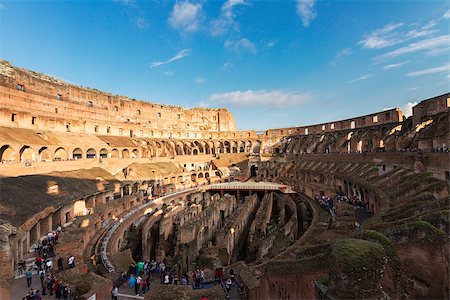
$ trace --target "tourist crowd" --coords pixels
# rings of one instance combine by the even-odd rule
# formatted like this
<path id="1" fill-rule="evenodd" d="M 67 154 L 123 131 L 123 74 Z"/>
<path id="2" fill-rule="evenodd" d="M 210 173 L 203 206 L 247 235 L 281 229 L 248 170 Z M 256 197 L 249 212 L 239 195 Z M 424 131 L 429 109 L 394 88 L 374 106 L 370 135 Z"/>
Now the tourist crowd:
<path id="1" fill-rule="evenodd" d="M 34 265 L 28 268 L 25 261 L 21 260 L 18 264 L 18 275 L 23 275 L 24 271 L 27 285 L 29 289 L 27 293 L 23 299 L 30 300 L 40 300 L 45 295 L 55 296 L 56 299 L 68 300 L 73 299 L 71 290 L 69 285 L 64 282 L 56 273 L 64 269 L 64 260 L 61 256 L 57 260 L 57 269 L 53 268 L 53 259 L 55 255 L 55 244 L 57 243 L 59 235 L 63 230 L 60 226 L 56 231 L 52 231 L 40 241 L 35 241 L 33 246 L 36 257 L 34 261 Z M 40 281 L 40 289 L 35 289 L 31 288 L 34 269 L 37 271 Z M 67 268 L 75 268 L 75 259 L 73 255 L 70 255 L 67 259 Z"/>

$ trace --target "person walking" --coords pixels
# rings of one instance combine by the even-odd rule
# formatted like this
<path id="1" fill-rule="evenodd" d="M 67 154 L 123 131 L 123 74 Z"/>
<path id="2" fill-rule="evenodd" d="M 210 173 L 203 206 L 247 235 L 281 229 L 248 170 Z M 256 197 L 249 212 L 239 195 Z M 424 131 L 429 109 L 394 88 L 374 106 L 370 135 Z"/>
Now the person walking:
<path id="1" fill-rule="evenodd" d="M 32 268 L 29 268 L 27 272 L 25 274 L 26 279 L 27 283 L 27 286 L 30 287 L 32 282 Z"/>

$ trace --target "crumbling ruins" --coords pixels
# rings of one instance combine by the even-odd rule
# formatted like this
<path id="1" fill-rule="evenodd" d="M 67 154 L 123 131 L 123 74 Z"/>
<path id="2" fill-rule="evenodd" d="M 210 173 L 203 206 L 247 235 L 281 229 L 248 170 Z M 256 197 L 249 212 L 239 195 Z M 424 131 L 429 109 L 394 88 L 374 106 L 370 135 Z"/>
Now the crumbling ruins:
<path id="1" fill-rule="evenodd" d="M 199 267 L 212 270 L 218 265 L 235 270 L 244 289 L 241 299 L 363 299 L 449 299 L 449 279 L 449 119 L 450 93 L 424 100 L 414 107 L 412 117 L 405 118 L 398 108 L 349 119 L 302 127 L 268 129 L 264 132 L 237 130 L 231 113 L 225 109 L 185 108 L 141 101 L 63 82 L 46 75 L 16 67 L 5 61 L 0 62 L 0 294 L 7 298 L 20 261 L 33 257 L 33 244 L 60 226 L 65 229 L 58 241 L 55 256 L 66 258 L 73 254 L 77 265 L 62 275 L 83 300 L 96 294 L 97 299 L 109 299 L 113 280 L 134 261 L 165 260 L 179 275 Z M 200 293 L 188 287 L 155 285 L 146 299 L 200 297 Z M 210 299 L 225 298 L 224 289 L 216 287 L 205 292 Z M 334 199 L 333 210 L 326 206 Z"/>

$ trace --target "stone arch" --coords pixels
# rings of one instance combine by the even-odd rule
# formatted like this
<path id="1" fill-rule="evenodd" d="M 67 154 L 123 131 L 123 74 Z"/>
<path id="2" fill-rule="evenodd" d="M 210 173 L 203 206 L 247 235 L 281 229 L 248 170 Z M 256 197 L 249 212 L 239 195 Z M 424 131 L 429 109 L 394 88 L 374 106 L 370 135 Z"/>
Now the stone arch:
<path id="1" fill-rule="evenodd" d="M 184 152 L 183 147 L 184 149 L 183 145 L 184 146 L 182 142 L 177 142 L 175 146 L 176 154 L 179 155 L 184 155 Z"/>
<path id="2" fill-rule="evenodd" d="M 238 146 L 237 141 L 233 141 L 231 144 L 231 152 L 234 153 L 238 153 Z"/>
<path id="3" fill-rule="evenodd" d="M 261 143 L 260 141 L 256 141 L 254 145 L 253 146 L 253 153 L 260 153 L 261 149 Z"/>
<path id="4" fill-rule="evenodd" d="M 102 158 L 106 158 L 108 157 L 108 153 L 107 149 L 103 148 L 99 151 L 99 157 Z"/>
<path id="5" fill-rule="evenodd" d="M 11 146 L 7 145 L 5 145 L 0 148 L 0 161 L 8 161 L 10 162 L 15 161 L 15 154 L 16 154 L 14 150 Z"/>
<path id="6" fill-rule="evenodd" d="M 138 149 L 133 149 L 130 155 L 132 159 L 133 158 L 139 158 L 139 153 Z"/>
<path id="7" fill-rule="evenodd" d="M 39 160 L 42 161 L 49 161 L 51 159 L 50 156 L 50 152 L 48 148 L 49 147 L 42 147 L 38 150 Z"/>
<path id="8" fill-rule="evenodd" d="M 194 150 L 193 148 L 192 155 L 198 155 L 199 153 L 198 149 L 196 147 Z"/>
<path id="9" fill-rule="evenodd" d="M 241 153 L 245 152 L 245 142 L 241 141 L 239 144 L 239 153 Z"/>
<path id="10" fill-rule="evenodd" d="M 189 141 L 186 141 L 184 144 L 183 148 L 185 155 L 190 155 L 192 154 L 191 149 L 191 145 Z"/>
<path id="11" fill-rule="evenodd" d="M 252 145 L 252 141 L 247 141 L 246 143 L 246 147 L 245 152 L 251 152 L 253 148 Z"/>
<path id="12" fill-rule="evenodd" d="M 225 141 L 223 144 L 224 146 L 224 153 L 231 153 L 231 146 L 229 141 Z"/>
<path id="13" fill-rule="evenodd" d="M 129 195 L 132 193 L 132 188 L 130 184 L 127 184 L 122 187 L 122 191 L 124 196 Z"/>
<path id="14" fill-rule="evenodd" d="M 135 182 L 132 187 L 132 194 L 136 194 L 139 190 L 139 186 L 140 186 L 138 182 Z"/>
<path id="15" fill-rule="evenodd" d="M 205 149 L 204 154 L 211 154 L 211 149 L 210 145 L 206 142 L 202 142 L 204 149 Z"/>
<path id="16" fill-rule="evenodd" d="M 72 158 L 75 159 L 81 159 L 83 157 L 83 153 L 81 148 L 75 148 L 72 152 Z M 55 153 L 55 157 L 56 159 L 56 155 Z"/>
<path id="17" fill-rule="evenodd" d="M 120 154 L 118 150 L 118 149 L 115 148 L 111 150 L 111 158 L 120 158 Z"/>
<path id="18" fill-rule="evenodd" d="M 204 177 L 203 173 L 198 173 L 197 176 L 199 178 L 204 178 Z"/>
<path id="19" fill-rule="evenodd" d="M 57 160 L 66 160 L 68 157 L 67 151 L 62 147 L 60 147 L 56 149 L 54 153 L 54 159 Z M 76 148 L 79 149 L 81 152 L 81 149 L 80 148 Z"/>
<path id="20" fill-rule="evenodd" d="M 35 160 L 35 154 L 33 150 L 30 146 L 26 145 L 25 145 L 20 149 L 19 154 L 20 152 L 20 161 L 24 161 L 26 160 L 30 161 Z"/>
<path id="21" fill-rule="evenodd" d="M 196 181 L 197 177 L 198 176 L 194 173 L 195 174 L 191 174 L 191 179 L 194 183 Z"/>
<path id="22" fill-rule="evenodd" d="M 130 153 L 128 149 L 123 149 L 122 152 L 122 158 L 130 158 Z"/>
<path id="23" fill-rule="evenodd" d="M 198 149 L 198 154 L 203 154 L 204 150 L 202 146 L 199 141 L 194 141 L 194 143 L 193 143 L 195 148 Z"/>
<path id="24" fill-rule="evenodd" d="M 86 152 L 86 158 L 93 159 L 91 158 L 95 158 L 97 157 L 97 153 L 95 149 L 91 148 L 89 148 Z"/>

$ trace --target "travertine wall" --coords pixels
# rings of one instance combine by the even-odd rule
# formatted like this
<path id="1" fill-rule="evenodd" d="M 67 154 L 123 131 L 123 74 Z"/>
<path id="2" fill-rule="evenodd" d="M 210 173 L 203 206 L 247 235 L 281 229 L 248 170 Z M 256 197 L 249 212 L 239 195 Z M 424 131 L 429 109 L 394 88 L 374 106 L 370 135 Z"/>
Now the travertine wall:
<path id="1" fill-rule="evenodd" d="M 183 138 L 210 138 L 212 132 L 235 132 L 236 128 L 233 116 L 224 108 L 217 109 L 201 108 L 185 109 L 180 107 L 139 101 L 124 96 L 114 95 L 93 89 L 86 88 L 65 83 L 49 76 L 13 66 L 4 60 L 0 60 L 0 126 L 14 127 L 65 132 L 75 132 L 105 135 L 148 137 Z M 242 132 L 247 137 L 255 137 L 255 131 Z"/>

